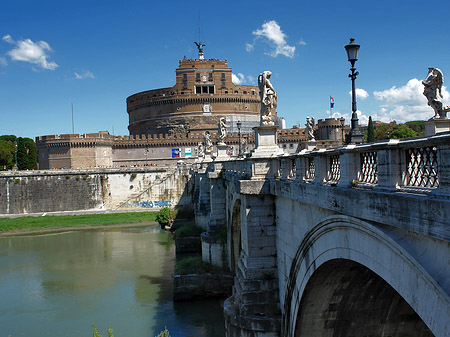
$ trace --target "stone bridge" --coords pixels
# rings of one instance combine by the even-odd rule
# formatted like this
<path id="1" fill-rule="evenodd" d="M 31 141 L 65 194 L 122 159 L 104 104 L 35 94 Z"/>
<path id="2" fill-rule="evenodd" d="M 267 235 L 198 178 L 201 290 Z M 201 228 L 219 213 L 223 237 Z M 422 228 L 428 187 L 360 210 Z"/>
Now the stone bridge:
<path id="1" fill-rule="evenodd" d="M 202 252 L 204 260 L 229 268 L 235 276 L 233 295 L 225 301 L 226 336 L 435 336 L 444 337 L 450 334 L 450 133 L 444 133 L 429 137 L 339 147 L 334 149 L 305 151 L 295 155 L 249 155 L 246 159 L 228 160 L 222 157 L 197 163 L 193 169 L 197 221 L 208 228 L 202 237 Z"/>

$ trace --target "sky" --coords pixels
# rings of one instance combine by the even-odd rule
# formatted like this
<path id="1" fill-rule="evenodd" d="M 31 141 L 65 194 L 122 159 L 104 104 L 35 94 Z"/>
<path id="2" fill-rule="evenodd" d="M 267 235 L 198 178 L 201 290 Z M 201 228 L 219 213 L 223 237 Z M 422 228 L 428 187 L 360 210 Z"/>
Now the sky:
<path id="1" fill-rule="evenodd" d="M 426 78 L 428 67 L 439 67 L 444 75 L 443 103 L 450 104 L 445 78 L 450 75 L 450 31 L 445 14 L 450 12 L 450 1 L 442 0 L 427 3 L 415 0 L 341 1 L 231 1 L 221 2 L 155 1 L 15 0 L 2 2 L 0 14 L 0 135 L 7 134 L 33 138 L 40 135 L 72 133 L 72 104 L 75 134 L 105 131 L 119 135 L 128 135 L 128 115 L 126 111 L 126 97 L 139 92 L 173 86 L 175 82 L 175 70 L 183 57 L 196 58 L 198 53 L 194 43 L 199 37 L 199 28 L 206 58 L 228 59 L 235 83 L 257 85 L 256 78 L 265 70 L 273 71 L 271 81 L 278 95 L 278 116 L 285 118 L 288 127 L 298 124 L 304 127 L 306 117 L 319 119 L 344 116 L 349 124 L 351 114 L 351 81 L 348 77 L 350 67 L 344 47 L 352 36 L 361 47 L 356 67 L 357 106 L 361 124 L 366 124 L 369 115 L 375 120 L 404 122 L 410 120 L 427 120 L 435 115 L 423 94 L 422 80 Z M 334 98 L 335 106 L 330 114 L 330 95 Z"/>

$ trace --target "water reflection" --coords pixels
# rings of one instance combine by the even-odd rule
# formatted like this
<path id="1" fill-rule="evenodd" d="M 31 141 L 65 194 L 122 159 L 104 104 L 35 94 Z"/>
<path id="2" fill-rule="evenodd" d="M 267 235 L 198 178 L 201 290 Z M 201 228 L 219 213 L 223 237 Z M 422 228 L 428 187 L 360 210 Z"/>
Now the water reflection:
<path id="1" fill-rule="evenodd" d="M 0 238 L 0 324 L 2 336 L 91 336 L 91 324 L 93 320 L 105 336 L 107 327 L 113 327 L 115 337 L 154 336 L 167 326 L 172 336 L 224 336 L 222 313 L 219 301 L 202 301 L 194 303 L 172 304 L 172 294 L 174 255 L 174 246 L 170 234 L 153 227 L 110 231 L 77 231 L 56 235 Z"/>

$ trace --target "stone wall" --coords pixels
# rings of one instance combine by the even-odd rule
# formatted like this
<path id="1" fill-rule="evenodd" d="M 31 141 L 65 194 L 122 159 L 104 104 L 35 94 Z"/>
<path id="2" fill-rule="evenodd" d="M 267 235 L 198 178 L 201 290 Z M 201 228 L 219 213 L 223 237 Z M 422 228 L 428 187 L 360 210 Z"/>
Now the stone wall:
<path id="1" fill-rule="evenodd" d="M 87 210 L 146 209 L 150 210 L 157 209 L 166 206 L 185 205 L 191 203 L 190 180 L 189 170 L 185 167 L 173 167 L 169 168 L 109 169 L 85 170 L 73 170 L 14 172 L 0 174 L 0 214 L 23 214 L 47 212 L 57 212 Z"/>

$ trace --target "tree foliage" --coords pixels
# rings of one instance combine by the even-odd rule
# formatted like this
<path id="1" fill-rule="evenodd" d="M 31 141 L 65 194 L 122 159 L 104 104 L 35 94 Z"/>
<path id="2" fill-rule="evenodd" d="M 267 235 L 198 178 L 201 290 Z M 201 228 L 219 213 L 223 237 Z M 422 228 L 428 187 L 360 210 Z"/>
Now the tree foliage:
<path id="1" fill-rule="evenodd" d="M 17 161 L 19 170 L 32 170 L 37 168 L 37 161 L 38 159 L 37 154 L 37 150 L 36 145 L 32 139 L 19 137 L 17 140 Z"/>
<path id="2" fill-rule="evenodd" d="M 396 139 L 410 138 L 415 137 L 417 136 L 416 132 L 404 124 L 400 124 L 395 128 L 394 129 L 391 135 L 391 138 Z"/>
<path id="3" fill-rule="evenodd" d="M 419 136 L 423 136 L 425 132 L 424 121 L 413 121 L 411 122 L 407 122 L 403 124 L 399 124 L 393 123 L 380 125 L 375 131 L 375 140 L 379 141 L 381 140 L 410 138 Z"/>
<path id="4" fill-rule="evenodd" d="M 396 124 L 381 124 L 375 131 L 375 137 L 376 141 L 391 139 L 392 137 L 391 138 L 392 133 L 396 126 Z"/>
<path id="5" fill-rule="evenodd" d="M 375 132 L 373 123 L 372 118 L 373 117 L 369 116 L 368 126 L 367 141 L 368 143 L 376 141 L 375 140 Z"/>
<path id="6" fill-rule="evenodd" d="M 169 221 L 174 219 L 176 215 L 176 211 L 171 210 L 169 207 L 162 207 L 158 212 L 156 216 L 156 220 L 159 224 L 163 224 L 165 225 L 169 223 Z"/>
<path id="7" fill-rule="evenodd" d="M 15 163 L 15 143 L 8 140 L 5 140 L 0 138 L 0 170 L 11 170 L 13 167 Z"/>
<path id="8" fill-rule="evenodd" d="M 406 122 L 403 124 L 407 126 L 411 129 L 414 130 L 417 136 L 424 136 L 425 134 L 425 122 L 420 120 L 421 121 L 412 121 Z"/>

